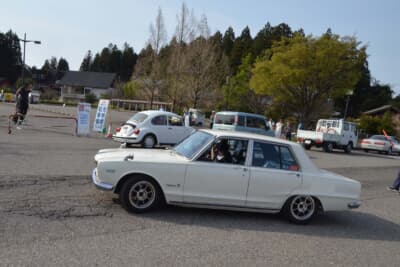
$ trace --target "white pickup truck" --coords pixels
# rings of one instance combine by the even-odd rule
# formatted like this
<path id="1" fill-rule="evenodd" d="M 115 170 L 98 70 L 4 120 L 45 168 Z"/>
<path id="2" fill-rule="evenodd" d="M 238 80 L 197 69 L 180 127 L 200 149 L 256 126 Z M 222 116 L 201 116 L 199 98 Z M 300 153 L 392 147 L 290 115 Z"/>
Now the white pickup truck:
<path id="1" fill-rule="evenodd" d="M 297 138 L 299 143 L 303 144 L 304 148 L 308 150 L 313 146 L 320 148 L 321 146 L 325 152 L 332 152 L 333 148 L 342 149 L 347 153 L 350 153 L 352 149 L 357 143 L 358 136 L 357 131 L 356 124 L 351 122 L 345 121 L 342 119 L 320 119 L 317 123 L 315 131 L 303 130 L 298 130 L 297 134 Z"/>

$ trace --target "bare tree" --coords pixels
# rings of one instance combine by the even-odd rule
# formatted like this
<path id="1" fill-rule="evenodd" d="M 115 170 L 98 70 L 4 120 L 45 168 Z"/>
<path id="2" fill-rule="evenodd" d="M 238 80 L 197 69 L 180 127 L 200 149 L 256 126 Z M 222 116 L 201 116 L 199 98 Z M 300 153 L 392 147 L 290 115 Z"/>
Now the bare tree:
<path id="1" fill-rule="evenodd" d="M 152 108 L 153 104 L 157 97 L 159 97 L 163 88 L 163 84 L 161 75 L 160 50 L 164 46 L 166 38 L 166 32 L 163 18 L 161 9 L 159 8 L 155 23 L 150 25 L 150 36 L 147 48 L 146 49 L 139 57 L 135 70 L 133 78 L 135 83 L 137 87 L 141 89 L 141 93 L 150 103 L 150 108 Z"/>
<path id="2" fill-rule="evenodd" d="M 177 16 L 177 24 L 174 36 L 170 44 L 171 52 L 169 59 L 167 75 L 168 85 L 167 94 L 172 103 L 172 110 L 182 107 L 186 101 L 187 102 L 184 96 L 185 86 L 183 78 L 183 68 L 185 51 L 187 48 L 188 44 L 194 40 L 196 33 L 196 20 L 193 12 L 190 13 L 185 3 L 182 4 L 180 12 Z"/>
<path id="3" fill-rule="evenodd" d="M 194 107 L 198 107 L 199 104 L 204 104 L 203 100 L 211 97 L 212 94 L 219 85 L 219 83 L 224 75 L 224 62 L 227 62 L 221 58 L 223 54 L 219 51 L 219 47 L 210 39 L 210 30 L 207 23 L 207 19 L 204 14 L 198 24 L 198 30 L 199 36 L 190 44 L 185 52 L 184 61 L 184 82 L 189 102 L 188 104 Z"/>

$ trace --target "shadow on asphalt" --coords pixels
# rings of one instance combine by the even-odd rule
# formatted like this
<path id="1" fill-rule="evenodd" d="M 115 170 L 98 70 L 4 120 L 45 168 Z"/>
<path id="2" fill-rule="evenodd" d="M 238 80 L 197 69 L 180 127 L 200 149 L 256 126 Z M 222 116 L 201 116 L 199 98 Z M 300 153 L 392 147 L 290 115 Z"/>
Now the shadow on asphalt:
<path id="1" fill-rule="evenodd" d="M 290 233 L 331 238 L 339 238 L 369 240 L 394 241 L 400 241 L 400 225 L 371 214 L 355 211 L 333 212 L 329 212 L 319 215 L 308 225 L 297 225 L 289 223 L 283 216 L 276 214 L 268 214 L 226 211 L 203 209 L 185 208 L 168 206 L 160 210 L 154 211 L 150 213 L 131 216 L 142 216 L 154 220 L 166 221 L 172 223 L 186 225 L 192 225 L 222 229 L 243 230 Z"/>

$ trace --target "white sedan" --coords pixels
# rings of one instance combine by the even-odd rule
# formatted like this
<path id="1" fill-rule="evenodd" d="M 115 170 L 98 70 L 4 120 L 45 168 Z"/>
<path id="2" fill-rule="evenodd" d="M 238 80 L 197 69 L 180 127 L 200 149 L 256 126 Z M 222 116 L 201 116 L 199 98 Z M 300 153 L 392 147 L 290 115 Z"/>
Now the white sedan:
<path id="1" fill-rule="evenodd" d="M 366 138 L 361 141 L 360 146 L 365 152 L 374 151 L 382 152 L 386 154 L 390 154 L 395 153 L 400 154 L 400 144 L 397 138 L 393 136 L 377 135 L 373 135 L 372 137 Z"/>
<path id="2" fill-rule="evenodd" d="M 92 173 L 92 181 L 98 188 L 111 191 L 119 195 L 122 205 L 127 211 L 137 213 L 148 211 L 164 203 L 173 205 L 270 213 L 283 213 L 293 222 L 301 224 L 309 222 L 317 212 L 354 209 L 360 206 L 361 184 L 357 181 L 317 168 L 309 158 L 300 144 L 252 133 L 200 130 L 195 132 L 171 150 L 145 149 L 130 150 L 121 148 L 100 150 L 95 156 L 96 167 Z M 226 146 L 225 158 L 219 150 Z"/>
<path id="3" fill-rule="evenodd" d="M 139 112 L 134 115 L 117 130 L 116 134 L 113 135 L 113 139 L 118 142 L 123 143 L 128 145 L 133 144 L 140 144 L 146 148 L 151 148 L 158 144 L 162 145 L 169 144 L 169 145 L 178 143 L 191 134 L 194 130 L 193 128 L 184 126 L 182 119 L 179 115 L 170 112 L 164 111 L 149 110 L 147 111 Z"/>

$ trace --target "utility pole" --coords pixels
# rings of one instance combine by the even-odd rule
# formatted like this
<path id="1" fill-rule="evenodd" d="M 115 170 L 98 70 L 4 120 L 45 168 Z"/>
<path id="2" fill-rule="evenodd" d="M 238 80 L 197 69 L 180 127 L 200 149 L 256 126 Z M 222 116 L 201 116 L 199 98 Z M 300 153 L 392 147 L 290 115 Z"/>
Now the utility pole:
<path id="1" fill-rule="evenodd" d="M 25 61 L 26 47 L 26 43 L 31 42 L 33 42 L 35 44 L 41 44 L 41 41 L 33 40 L 26 40 L 26 33 L 24 33 L 24 39 L 19 39 L 19 41 L 23 42 L 23 62 L 21 74 L 21 78 L 22 84 L 24 84 L 24 80 L 25 66 Z"/>

